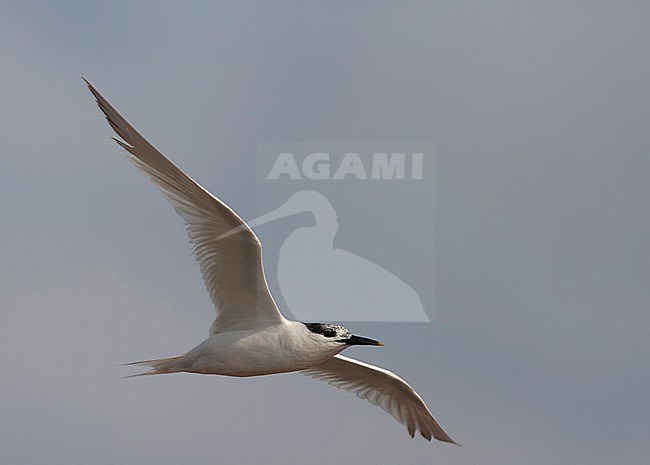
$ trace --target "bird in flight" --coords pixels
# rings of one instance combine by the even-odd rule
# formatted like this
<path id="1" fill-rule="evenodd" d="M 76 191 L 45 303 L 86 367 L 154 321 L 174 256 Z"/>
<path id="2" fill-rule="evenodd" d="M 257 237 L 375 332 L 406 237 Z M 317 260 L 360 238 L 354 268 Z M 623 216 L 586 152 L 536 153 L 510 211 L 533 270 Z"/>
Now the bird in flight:
<path id="1" fill-rule="evenodd" d="M 87 80 L 83 78 L 109 123 L 119 138 L 113 138 L 126 152 L 127 158 L 155 184 L 184 220 L 203 279 L 217 312 L 208 338 L 185 354 L 180 356 L 132 363 L 152 368 L 138 376 L 184 372 L 244 377 L 297 371 L 354 393 L 380 407 L 406 426 L 411 438 L 417 431 L 429 441 L 433 437 L 441 441 L 457 444 L 438 424 L 420 396 L 402 379 L 390 371 L 340 355 L 343 350 L 354 345 L 382 346 L 381 342 L 352 334 L 343 326 L 321 323 L 304 323 L 286 319 L 280 312 L 268 288 L 263 269 L 261 243 L 250 227 L 228 206 L 184 173 L 142 136 Z"/>

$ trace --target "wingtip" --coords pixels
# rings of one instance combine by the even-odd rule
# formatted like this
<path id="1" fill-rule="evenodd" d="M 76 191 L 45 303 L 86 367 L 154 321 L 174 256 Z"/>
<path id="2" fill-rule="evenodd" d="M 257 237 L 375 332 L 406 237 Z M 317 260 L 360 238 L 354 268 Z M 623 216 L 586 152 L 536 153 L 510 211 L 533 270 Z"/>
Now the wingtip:
<path id="1" fill-rule="evenodd" d="M 439 441 L 446 443 L 455 445 L 461 447 L 462 447 L 462 445 L 453 440 L 450 436 L 446 435 L 446 434 L 442 436 L 431 435 L 430 433 L 425 435 L 425 433 L 421 432 L 422 436 L 426 439 L 430 441 L 434 438 Z"/>
<path id="2" fill-rule="evenodd" d="M 459 447 L 463 447 L 462 444 L 458 443 L 452 439 L 450 438 L 446 439 L 439 439 L 440 440 L 447 443 L 455 445 Z M 435 438 L 437 439 L 439 438 Z"/>
<path id="3" fill-rule="evenodd" d="M 98 92 L 90 82 L 82 75 L 81 78 L 87 86 L 87 87 L 91 93 L 95 98 L 95 100 L 98 104 L 100 101 L 100 96 Z"/>

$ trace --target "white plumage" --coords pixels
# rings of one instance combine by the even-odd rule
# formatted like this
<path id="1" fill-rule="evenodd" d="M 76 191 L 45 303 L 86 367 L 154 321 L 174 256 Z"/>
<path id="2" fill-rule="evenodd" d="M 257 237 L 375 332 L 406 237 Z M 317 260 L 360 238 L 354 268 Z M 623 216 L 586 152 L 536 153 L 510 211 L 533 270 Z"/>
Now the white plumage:
<path id="1" fill-rule="evenodd" d="M 185 372 L 234 376 L 253 376 L 298 371 L 352 392 L 385 410 L 406 426 L 411 437 L 418 431 L 428 440 L 434 437 L 442 441 L 455 443 L 439 426 L 421 398 L 407 383 L 390 371 L 337 354 L 351 345 L 383 345 L 375 340 L 353 335 L 342 326 L 317 323 L 302 323 L 285 319 L 278 309 L 269 291 L 263 271 L 261 243 L 255 234 L 235 212 L 180 170 L 131 126 L 89 82 L 84 79 L 109 123 L 121 140 L 113 139 L 128 152 L 127 156 L 160 190 L 187 224 L 187 230 L 206 286 L 217 313 L 208 338 L 190 351 L 181 356 L 135 363 L 153 368 L 142 375 Z"/>

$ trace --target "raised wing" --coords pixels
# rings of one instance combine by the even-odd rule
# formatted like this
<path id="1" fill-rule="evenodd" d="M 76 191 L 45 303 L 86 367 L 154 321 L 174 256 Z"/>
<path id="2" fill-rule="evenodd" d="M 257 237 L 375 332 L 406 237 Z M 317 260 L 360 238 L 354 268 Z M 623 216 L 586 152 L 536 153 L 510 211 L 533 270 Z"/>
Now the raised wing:
<path id="1" fill-rule="evenodd" d="M 84 78 L 86 83 L 112 128 L 122 140 L 112 138 L 128 152 L 127 157 L 156 185 L 186 223 L 187 231 L 207 289 L 218 314 L 211 328 L 211 334 L 225 331 L 254 328 L 284 321 L 269 291 L 263 271 L 261 243 L 254 233 L 235 212 L 180 170 L 131 126 L 105 98 Z M 236 228 L 238 233 L 219 237 Z"/>
<path id="2" fill-rule="evenodd" d="M 402 379 L 390 371 L 346 357 L 337 355 L 322 364 L 302 371 L 305 375 L 325 381 L 334 386 L 356 393 L 358 397 L 365 399 L 389 413 L 397 420 L 406 426 L 412 438 L 417 430 L 425 438 L 429 441 L 433 437 L 441 441 L 457 444 L 444 431 L 436 421 L 419 395 Z"/>

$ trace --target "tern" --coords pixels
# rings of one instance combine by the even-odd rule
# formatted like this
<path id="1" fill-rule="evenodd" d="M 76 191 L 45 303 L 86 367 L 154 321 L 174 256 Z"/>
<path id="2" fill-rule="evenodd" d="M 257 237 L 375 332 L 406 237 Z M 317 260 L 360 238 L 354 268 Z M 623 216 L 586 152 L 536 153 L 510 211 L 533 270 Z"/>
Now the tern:
<path id="1" fill-rule="evenodd" d="M 263 269 L 261 243 L 251 228 L 228 206 L 179 169 L 139 133 L 86 79 L 82 77 L 111 126 L 120 139 L 112 138 L 126 151 L 125 156 L 154 183 L 183 219 L 204 281 L 217 314 L 207 339 L 183 355 L 167 358 L 131 363 L 151 367 L 149 371 L 132 376 L 152 375 L 183 372 L 245 377 L 292 372 L 299 372 L 354 393 L 380 407 L 406 426 L 411 438 L 417 431 L 429 441 L 433 437 L 441 441 L 456 444 L 436 421 L 420 396 L 402 379 L 390 371 L 340 355 L 343 350 L 354 345 L 383 346 L 379 341 L 351 334 L 346 328 L 336 324 L 306 323 L 288 320 L 280 312 L 268 288 Z"/>

